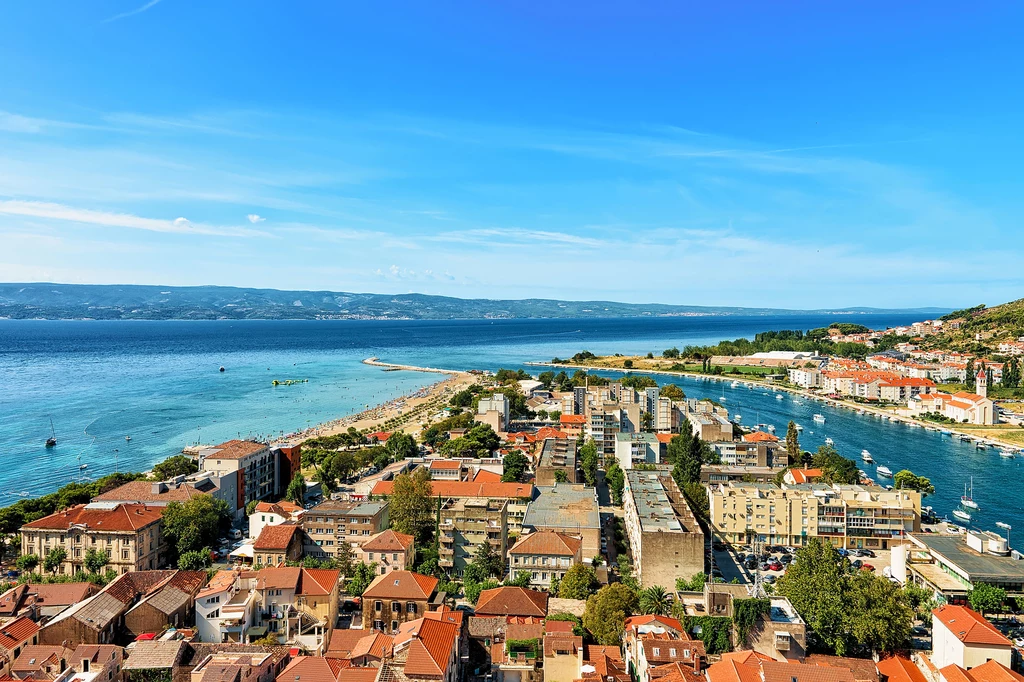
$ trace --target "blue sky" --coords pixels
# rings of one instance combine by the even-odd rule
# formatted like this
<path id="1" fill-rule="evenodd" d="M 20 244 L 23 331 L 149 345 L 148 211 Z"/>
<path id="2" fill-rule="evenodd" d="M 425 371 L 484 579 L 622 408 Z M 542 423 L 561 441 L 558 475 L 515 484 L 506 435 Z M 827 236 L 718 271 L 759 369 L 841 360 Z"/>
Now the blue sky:
<path id="1" fill-rule="evenodd" d="M 1012 3 L 818 3 L 467 3 L 213 2 L 118 0 L 41 2 L 7 4 L 0 26 L 0 280 L 100 283 L 211 284 L 507 298 L 534 297 L 785 307 L 991 304 L 1024 296 L 1021 175 L 1022 61 L 1018 32 L 1024 9 Z"/>

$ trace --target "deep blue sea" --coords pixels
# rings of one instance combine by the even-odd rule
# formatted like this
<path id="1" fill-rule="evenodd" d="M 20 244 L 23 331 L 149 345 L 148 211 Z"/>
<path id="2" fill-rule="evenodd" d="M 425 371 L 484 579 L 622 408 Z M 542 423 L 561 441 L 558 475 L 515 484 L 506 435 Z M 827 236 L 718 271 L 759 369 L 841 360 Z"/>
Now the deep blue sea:
<path id="1" fill-rule="evenodd" d="M 590 320 L 141 322 L 133 321 L 0 321 L 0 504 L 24 494 L 40 494 L 78 477 L 82 463 L 88 476 L 97 477 L 114 470 L 141 470 L 195 442 L 214 443 L 230 438 L 288 433 L 363 409 L 436 381 L 438 376 L 412 372 L 387 372 L 360 363 L 371 355 L 390 362 L 457 369 L 520 367 L 526 362 L 569 356 L 584 349 L 597 353 L 659 353 L 666 348 L 751 336 L 760 330 L 819 327 L 837 318 L 820 316 L 757 316 Z M 744 424 L 774 423 L 782 433 L 789 418 L 804 426 L 802 445 L 813 450 L 830 436 L 842 453 L 857 460 L 864 447 L 895 472 L 903 467 L 932 478 L 939 492 L 925 501 L 942 514 L 951 512 L 971 475 L 981 511 L 975 514 L 976 526 L 992 529 L 998 520 L 1024 530 L 1024 497 L 1017 495 L 1024 459 L 1002 460 L 994 450 L 980 451 L 938 434 L 806 401 L 798 406 L 788 394 L 781 402 L 770 393 L 718 383 L 674 379 L 690 397 L 725 397 L 730 412 L 742 414 Z M 876 328 L 912 322 L 917 315 L 860 315 L 842 318 Z M 59 442 L 55 449 L 43 448 L 52 418 Z M 274 387 L 272 380 L 309 379 L 308 383 Z M 824 427 L 811 421 L 815 411 L 827 416 Z"/>

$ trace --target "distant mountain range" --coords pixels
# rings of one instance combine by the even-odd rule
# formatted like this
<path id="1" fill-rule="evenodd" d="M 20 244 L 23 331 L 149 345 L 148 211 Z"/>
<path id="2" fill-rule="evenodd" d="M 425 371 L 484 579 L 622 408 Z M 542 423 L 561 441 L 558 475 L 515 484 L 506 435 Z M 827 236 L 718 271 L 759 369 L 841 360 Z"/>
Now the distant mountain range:
<path id="1" fill-rule="evenodd" d="M 192 320 L 239 319 L 466 319 L 567 318 L 818 314 L 919 313 L 925 318 L 950 312 L 941 308 L 885 309 L 862 307 L 806 310 L 654 304 L 636 304 L 605 301 L 564 301 L 548 299 L 497 300 L 467 299 L 419 294 L 394 295 L 321 291 L 292 291 L 212 286 L 178 287 L 138 285 L 87 285 L 42 283 L 0 284 L 0 318 L 23 319 Z"/>

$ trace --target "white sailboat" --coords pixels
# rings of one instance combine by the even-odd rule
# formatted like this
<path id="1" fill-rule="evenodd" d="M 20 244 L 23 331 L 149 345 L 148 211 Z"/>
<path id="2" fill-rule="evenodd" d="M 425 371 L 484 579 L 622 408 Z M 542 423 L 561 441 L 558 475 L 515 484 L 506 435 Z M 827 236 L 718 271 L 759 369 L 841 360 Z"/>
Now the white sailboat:
<path id="1" fill-rule="evenodd" d="M 824 416 L 820 414 L 814 414 L 813 416 L 813 420 L 814 422 L 824 424 L 826 420 Z"/>
<path id="2" fill-rule="evenodd" d="M 971 514 L 963 509 L 957 508 L 952 511 L 952 515 L 956 518 L 963 521 L 971 521 Z"/>
<path id="3" fill-rule="evenodd" d="M 970 488 L 970 494 L 968 494 L 968 488 L 965 482 L 965 490 L 964 494 L 961 498 L 961 503 L 964 507 L 976 510 L 980 508 L 978 505 L 973 499 L 973 477 L 971 477 Z"/>
<path id="4" fill-rule="evenodd" d="M 834 440 L 830 437 L 826 437 L 825 442 L 825 444 L 830 446 L 834 445 Z"/>
<path id="5" fill-rule="evenodd" d="M 867 449 L 863 449 L 861 453 L 861 457 L 863 461 L 869 463 L 873 462 L 873 458 L 871 454 Z"/>
<path id="6" fill-rule="evenodd" d="M 876 472 L 881 476 L 887 478 L 892 478 L 893 474 L 891 470 L 886 466 L 882 465 L 882 466 L 877 467 Z"/>

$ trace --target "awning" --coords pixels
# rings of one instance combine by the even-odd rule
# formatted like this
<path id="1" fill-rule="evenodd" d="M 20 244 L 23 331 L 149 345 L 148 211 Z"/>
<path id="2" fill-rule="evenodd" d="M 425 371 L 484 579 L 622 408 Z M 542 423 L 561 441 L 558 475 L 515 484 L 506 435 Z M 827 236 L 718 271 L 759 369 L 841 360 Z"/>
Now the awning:
<path id="1" fill-rule="evenodd" d="M 266 636 L 267 632 L 267 627 L 263 626 L 253 626 L 248 629 L 246 633 L 247 636 L 250 640 L 255 639 L 260 639 Z"/>
<path id="2" fill-rule="evenodd" d="M 229 553 L 229 557 L 235 557 L 247 559 L 254 559 L 254 544 L 244 544 Z"/>

